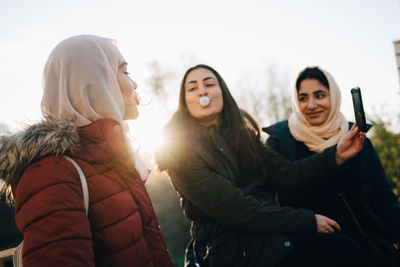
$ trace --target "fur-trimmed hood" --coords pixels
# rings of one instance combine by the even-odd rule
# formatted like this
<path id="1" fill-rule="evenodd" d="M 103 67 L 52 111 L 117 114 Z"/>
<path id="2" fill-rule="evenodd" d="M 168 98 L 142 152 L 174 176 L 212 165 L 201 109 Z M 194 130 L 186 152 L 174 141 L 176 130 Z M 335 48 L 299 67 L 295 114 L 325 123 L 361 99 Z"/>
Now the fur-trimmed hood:
<path id="1" fill-rule="evenodd" d="M 56 119 L 51 117 L 47 117 L 42 121 L 28 127 L 24 130 L 10 135 L 4 135 L 0 136 L 0 181 L 1 185 L 0 189 L 3 193 L 9 188 L 11 184 L 16 184 L 25 169 L 35 161 L 48 155 L 60 155 L 64 154 L 68 151 L 73 152 L 78 150 L 80 145 L 78 131 L 77 127 L 70 121 Z"/>

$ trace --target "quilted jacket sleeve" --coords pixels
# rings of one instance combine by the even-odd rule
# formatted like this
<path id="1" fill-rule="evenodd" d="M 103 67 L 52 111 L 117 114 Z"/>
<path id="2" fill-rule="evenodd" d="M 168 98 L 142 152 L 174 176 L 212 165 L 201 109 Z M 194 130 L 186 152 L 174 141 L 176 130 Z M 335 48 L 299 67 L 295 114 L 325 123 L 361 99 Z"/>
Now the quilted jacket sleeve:
<path id="1" fill-rule="evenodd" d="M 22 253 L 24 267 L 35 266 L 94 266 L 94 259 L 89 221 L 86 216 L 81 185 L 78 173 L 71 163 L 61 157 L 49 156 L 31 165 L 24 173 L 20 179 L 14 192 L 16 205 L 16 224 L 24 236 L 24 247 Z"/>

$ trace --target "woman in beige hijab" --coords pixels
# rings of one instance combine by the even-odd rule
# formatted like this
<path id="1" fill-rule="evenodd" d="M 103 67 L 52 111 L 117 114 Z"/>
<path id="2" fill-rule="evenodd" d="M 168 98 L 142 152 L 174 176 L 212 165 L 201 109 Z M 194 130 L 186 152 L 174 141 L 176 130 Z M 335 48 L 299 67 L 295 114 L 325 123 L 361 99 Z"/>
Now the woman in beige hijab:
<path id="1" fill-rule="evenodd" d="M 334 220 L 340 225 L 342 234 L 358 243 L 367 253 L 373 266 L 398 266 L 400 234 L 400 207 L 394 194 L 391 185 L 388 181 L 380 161 L 369 139 L 366 138 L 363 148 L 357 156 L 350 160 L 344 170 L 333 173 L 329 183 L 323 183 L 313 186 L 307 186 L 294 190 L 281 190 L 278 195 L 281 204 L 298 208 L 307 208 L 324 215 Z M 302 71 L 297 78 L 292 107 L 293 111 L 288 120 L 279 122 L 264 129 L 270 136 L 267 142 L 273 149 L 282 154 L 288 159 L 295 161 L 322 152 L 325 148 L 337 144 L 341 138 L 353 124 L 348 122 L 340 111 L 341 97 L 340 89 L 330 73 L 318 67 L 311 67 Z"/>
<path id="2" fill-rule="evenodd" d="M 0 138 L 0 171 L 4 186 L 2 191 L 13 192 L 7 196 L 15 198 L 16 222 L 24 237 L 22 256 L 23 266 L 173 266 L 163 234 L 158 224 L 151 202 L 144 185 L 148 174 L 147 169 L 130 147 L 126 120 L 136 119 L 138 115 L 137 105 L 139 104 L 136 91 L 137 84 L 128 76 L 127 63 L 119 51 L 114 40 L 90 35 L 81 35 L 65 39 L 56 46 L 50 55 L 45 66 L 43 77 L 43 88 L 42 109 L 44 120 L 19 133 Z M 89 205 L 85 211 L 83 191 L 78 172 L 71 162 L 62 156 L 68 156 L 74 160 L 83 171 L 88 185 Z"/>

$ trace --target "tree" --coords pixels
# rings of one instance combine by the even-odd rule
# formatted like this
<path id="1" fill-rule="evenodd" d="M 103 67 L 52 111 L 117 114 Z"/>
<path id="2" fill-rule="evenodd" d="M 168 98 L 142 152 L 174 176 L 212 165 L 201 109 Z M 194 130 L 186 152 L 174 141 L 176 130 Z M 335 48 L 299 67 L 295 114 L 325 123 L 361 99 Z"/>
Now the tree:
<path id="1" fill-rule="evenodd" d="M 390 181 L 394 188 L 394 192 L 397 196 L 400 202 L 400 132 L 397 133 L 390 129 L 391 123 L 390 121 L 384 121 L 381 117 L 375 116 L 376 118 L 371 121 L 373 125 L 373 134 L 371 140 L 378 155 L 381 161 L 389 181 Z"/>
<path id="2" fill-rule="evenodd" d="M 265 70 L 260 73 L 253 73 L 252 75 L 248 75 L 239 82 L 238 87 L 241 93 L 238 99 L 239 106 L 247 111 L 262 125 L 268 125 L 288 118 L 291 112 L 290 97 L 291 87 L 289 83 L 289 80 L 286 75 L 280 75 L 274 65 L 268 64 Z"/>
<path id="3" fill-rule="evenodd" d="M 171 184 L 167 175 L 163 174 L 153 174 L 149 179 L 146 185 L 156 213 L 160 225 L 165 236 L 170 254 L 176 267 L 183 267 L 184 262 L 185 250 L 190 238 L 189 232 L 190 224 L 189 220 L 185 217 L 179 204 L 179 200 L 176 193 Z"/>
<path id="4" fill-rule="evenodd" d="M 5 134 L 10 134 L 11 132 L 9 129 L 8 125 L 4 123 L 0 123 L 0 135 Z"/>
<path id="5" fill-rule="evenodd" d="M 167 173 L 158 173 L 157 168 L 154 162 L 154 155 L 147 153 L 142 153 L 141 156 L 151 170 L 151 172 L 145 184 L 154 208 L 158 220 L 167 242 L 167 246 L 173 261 L 176 267 L 183 267 L 185 253 L 185 249 L 190 239 L 189 230 L 190 226 L 190 222 L 184 215 L 179 203 L 179 199 L 177 194 L 171 183 Z"/>
<path id="6" fill-rule="evenodd" d="M 150 71 L 150 75 L 147 81 L 150 88 L 151 93 L 157 98 L 158 102 L 164 109 L 167 113 L 169 109 L 168 106 L 169 103 L 168 98 L 168 93 L 166 87 L 170 80 L 174 77 L 174 73 L 167 67 L 161 65 L 156 59 L 148 63 L 148 67 Z"/>
<path id="7" fill-rule="evenodd" d="M 177 73 L 183 73 L 189 68 L 195 65 L 198 61 L 196 57 L 191 54 L 182 54 L 179 60 L 181 68 L 173 68 L 165 63 L 160 63 L 160 60 L 155 59 L 147 63 L 148 69 L 150 73 L 147 79 L 147 84 L 150 89 L 150 93 L 155 96 L 160 107 L 162 107 L 162 111 L 164 111 L 164 115 L 169 115 L 173 109 L 175 111 L 176 105 L 171 109 L 170 105 L 175 103 L 178 98 L 179 87 L 180 85 L 180 79 L 183 77 L 178 77 Z"/>

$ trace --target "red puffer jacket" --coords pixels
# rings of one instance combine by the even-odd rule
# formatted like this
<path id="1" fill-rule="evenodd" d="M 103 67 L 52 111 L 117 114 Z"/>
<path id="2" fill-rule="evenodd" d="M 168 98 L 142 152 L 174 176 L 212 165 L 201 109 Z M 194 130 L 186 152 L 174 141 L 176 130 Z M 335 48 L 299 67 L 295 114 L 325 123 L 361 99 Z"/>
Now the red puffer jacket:
<path id="1" fill-rule="evenodd" d="M 97 121 L 87 126 L 77 129 L 69 123 L 50 119 L 31 127 L 12 140 L 15 146 L 10 145 L 9 155 L 13 155 L 13 149 L 19 152 L 13 157 L 9 157 L 8 164 L 15 167 L 10 175 L 15 177 L 12 183 L 16 207 L 16 224 L 24 236 L 23 261 L 24 266 L 144 266 L 148 267 L 159 266 L 164 267 L 173 266 L 162 231 L 159 226 L 149 197 L 142 181 L 133 165 L 132 159 L 128 151 L 122 129 L 118 122 L 106 119 Z M 82 189 L 78 173 L 71 163 L 59 155 L 68 154 L 80 165 L 86 177 L 89 190 L 89 212 L 87 217 L 84 208 Z"/>

